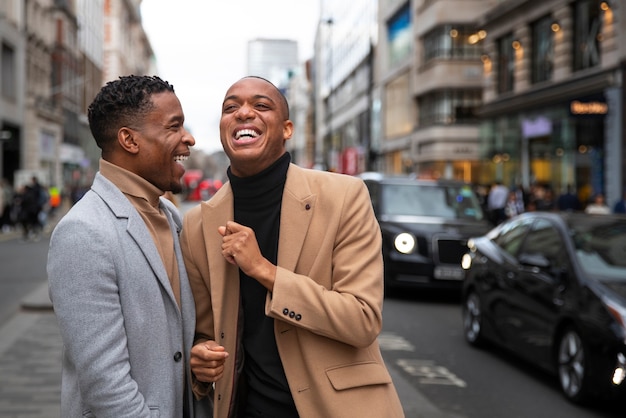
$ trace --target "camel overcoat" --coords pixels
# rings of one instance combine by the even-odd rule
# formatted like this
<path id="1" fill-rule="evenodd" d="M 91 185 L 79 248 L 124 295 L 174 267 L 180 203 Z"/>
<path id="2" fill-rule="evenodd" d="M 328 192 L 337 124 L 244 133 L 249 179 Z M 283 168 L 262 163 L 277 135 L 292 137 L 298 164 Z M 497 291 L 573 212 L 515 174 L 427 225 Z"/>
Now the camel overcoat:
<path id="1" fill-rule="evenodd" d="M 404 416 L 395 388 L 381 355 L 377 340 L 382 327 L 383 281 L 383 266 L 380 229 L 373 212 L 368 192 L 362 180 L 350 176 L 304 169 L 292 164 L 288 170 L 282 201 L 276 278 L 273 291 L 266 296 L 265 314 L 275 319 L 274 326 L 278 350 L 295 404 L 302 418 L 336 417 L 341 418 L 395 418 Z M 233 218 L 233 196 L 230 183 L 226 183 L 212 198 L 189 211 L 184 218 L 181 245 L 196 304 L 196 343 L 202 340 L 214 340 L 225 347 L 228 353 L 223 378 L 218 381 L 212 394 L 216 418 L 230 418 L 243 352 L 239 338 L 241 330 L 238 323 L 240 304 L 238 267 L 228 263 L 221 254 L 221 237 L 217 228 Z M 194 382 L 196 395 L 211 393 L 209 386 Z"/>

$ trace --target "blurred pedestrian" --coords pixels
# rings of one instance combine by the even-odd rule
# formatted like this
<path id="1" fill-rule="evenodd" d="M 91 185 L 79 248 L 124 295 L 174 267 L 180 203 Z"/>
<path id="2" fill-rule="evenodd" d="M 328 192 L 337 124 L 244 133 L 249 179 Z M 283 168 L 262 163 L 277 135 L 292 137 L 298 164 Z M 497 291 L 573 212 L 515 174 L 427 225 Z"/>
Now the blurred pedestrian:
<path id="1" fill-rule="evenodd" d="M 215 418 L 238 417 L 316 418 L 371 417 L 399 418 L 404 416 L 395 388 L 381 355 L 377 340 L 382 325 L 383 271 L 380 230 L 364 183 L 355 177 L 301 168 L 293 164 L 284 144 L 294 132 L 286 99 L 271 82 L 257 77 L 245 77 L 230 87 L 223 102 L 220 129 L 221 143 L 231 163 L 227 172 L 229 180 L 209 201 L 191 209 L 185 217 L 181 242 L 196 303 L 198 319 L 191 362 L 196 381 L 195 394 L 214 398 Z"/>
<path id="2" fill-rule="evenodd" d="M 605 198 L 603 193 L 596 193 L 593 198 L 593 202 L 589 203 L 585 209 L 585 213 L 594 214 L 610 214 L 611 210 L 609 206 L 605 203 Z"/>
<path id="3" fill-rule="evenodd" d="M 11 218 L 11 213 L 13 205 L 14 195 L 14 191 L 10 184 L 6 179 L 2 178 L 0 181 L 0 232 L 9 232 L 12 228 L 14 224 Z"/>
<path id="4" fill-rule="evenodd" d="M 45 208 L 45 203 L 47 199 L 47 195 L 36 177 L 32 177 L 31 182 L 25 185 L 21 191 L 19 196 L 20 202 L 19 217 L 22 230 L 22 239 L 26 241 L 30 240 L 37 241 L 40 239 L 44 224 L 44 220 L 42 213 Z"/>
<path id="5" fill-rule="evenodd" d="M 498 180 L 492 186 L 487 197 L 487 202 L 488 208 L 492 222 L 497 225 L 507 219 L 505 209 L 510 190 Z"/>
<path id="6" fill-rule="evenodd" d="M 505 214 L 508 219 L 512 218 L 520 214 L 524 213 L 524 205 L 523 200 L 518 197 L 518 193 L 512 189 L 509 194 L 505 208 Z"/>
<path id="7" fill-rule="evenodd" d="M 59 188 L 55 186 L 51 186 L 49 189 L 49 207 L 48 216 L 53 217 L 60 206 L 62 202 L 62 197 Z"/>
<path id="8" fill-rule="evenodd" d="M 200 415 L 194 413 L 188 360 L 195 328 L 195 307 L 179 247 L 180 213 L 170 201 L 161 197 L 165 191 L 181 192 L 183 165 L 195 140 L 184 127 L 184 113 L 172 85 L 157 77 L 141 76 L 123 76 L 104 85 L 88 108 L 89 127 L 101 152 L 99 169 L 91 187 L 60 221 L 52 234 L 47 267 L 50 295 L 59 325 L 64 347 L 61 395 L 61 417 L 135 417 L 188 418 Z"/>
<path id="9" fill-rule="evenodd" d="M 554 197 L 554 193 L 551 187 L 542 185 L 541 185 L 536 188 L 536 194 L 535 203 L 537 211 L 553 211 L 556 207 L 556 203 Z"/>
<path id="10" fill-rule="evenodd" d="M 575 188 L 571 185 L 567 185 L 565 191 L 558 197 L 557 202 L 557 210 L 562 211 L 573 212 L 581 210 L 581 205 L 577 195 L 575 193 Z"/>

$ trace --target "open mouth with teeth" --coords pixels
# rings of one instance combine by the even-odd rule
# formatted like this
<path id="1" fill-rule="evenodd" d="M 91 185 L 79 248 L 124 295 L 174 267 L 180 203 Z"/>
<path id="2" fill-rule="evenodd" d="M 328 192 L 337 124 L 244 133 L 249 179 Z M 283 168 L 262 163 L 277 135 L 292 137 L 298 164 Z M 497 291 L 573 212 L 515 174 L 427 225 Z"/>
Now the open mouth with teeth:
<path id="1" fill-rule="evenodd" d="M 235 139 L 238 140 L 243 138 L 248 139 L 253 139 L 259 136 L 259 134 L 253 130 L 251 129 L 243 129 L 236 132 L 235 133 Z"/>
<path id="2" fill-rule="evenodd" d="M 177 155 L 174 157 L 174 161 L 180 163 L 182 163 L 186 161 L 189 157 L 186 155 Z"/>

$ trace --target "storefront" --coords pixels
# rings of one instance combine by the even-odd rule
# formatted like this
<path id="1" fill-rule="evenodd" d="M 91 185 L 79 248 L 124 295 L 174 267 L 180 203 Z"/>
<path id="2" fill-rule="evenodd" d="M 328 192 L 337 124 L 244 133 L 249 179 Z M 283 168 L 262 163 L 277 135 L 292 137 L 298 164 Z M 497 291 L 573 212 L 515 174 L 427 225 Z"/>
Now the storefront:
<path id="1" fill-rule="evenodd" d="M 487 184 L 499 179 L 510 188 L 521 184 L 528 191 L 532 185 L 540 184 L 559 195 L 569 185 L 576 189 L 580 199 L 584 202 L 594 193 L 602 192 L 607 194 L 607 187 L 611 186 L 611 195 L 621 187 L 606 183 L 609 178 L 621 178 L 621 170 L 614 154 L 619 153 L 619 127 L 611 123 L 621 112 L 620 100 L 607 100 L 607 94 L 614 96 L 616 92 L 608 90 L 597 94 L 572 97 L 550 106 L 523 109 L 515 113 L 491 118 L 484 122 L 481 131 L 481 158 L 484 162 L 480 180 Z M 607 176 L 607 170 L 611 171 L 611 176 Z"/>

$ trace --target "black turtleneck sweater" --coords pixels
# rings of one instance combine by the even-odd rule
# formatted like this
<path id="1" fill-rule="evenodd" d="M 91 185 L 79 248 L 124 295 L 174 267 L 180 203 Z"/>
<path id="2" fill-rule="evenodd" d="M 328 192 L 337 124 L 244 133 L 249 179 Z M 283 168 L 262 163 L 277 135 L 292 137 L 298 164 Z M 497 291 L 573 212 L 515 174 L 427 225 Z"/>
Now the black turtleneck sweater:
<path id="1" fill-rule="evenodd" d="M 245 417 L 276 417 L 285 418 L 298 417 L 277 349 L 274 332 L 274 320 L 266 316 L 264 309 L 267 289 L 254 279 L 240 271 L 240 290 L 244 324 L 243 343 L 245 352 L 244 373 L 247 383 L 247 399 L 239 405 L 245 405 Z M 227 173 L 230 181 L 234 197 L 234 221 L 254 230 L 262 255 L 275 265 L 277 258 L 281 205 L 286 176 L 290 161 L 290 153 L 286 153 L 265 170 L 251 177 L 240 178 L 233 175 L 229 168 Z"/>

